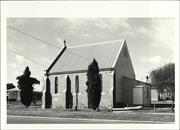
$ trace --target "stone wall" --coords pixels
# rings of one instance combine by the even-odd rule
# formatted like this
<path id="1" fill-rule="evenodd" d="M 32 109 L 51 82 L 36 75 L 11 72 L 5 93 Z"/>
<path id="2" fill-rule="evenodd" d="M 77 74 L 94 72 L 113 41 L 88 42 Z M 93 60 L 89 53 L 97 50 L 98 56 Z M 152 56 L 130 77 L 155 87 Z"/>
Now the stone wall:
<path id="1" fill-rule="evenodd" d="M 51 75 L 49 76 L 51 89 L 52 99 L 52 106 L 53 108 L 57 107 L 61 107 L 65 108 L 66 104 L 66 92 L 67 80 L 66 82 L 67 76 L 69 76 L 71 83 L 71 92 L 73 96 L 73 108 L 75 107 L 76 103 L 75 83 L 75 78 L 78 74 L 79 78 L 79 84 L 78 103 L 78 108 L 80 109 L 84 109 L 82 108 L 87 107 L 88 102 L 86 89 L 87 89 L 86 83 L 87 79 L 87 74 L 85 73 L 76 73 L 72 74 L 67 74 L 55 75 Z M 100 109 L 107 108 L 111 108 L 113 105 L 113 76 L 112 71 L 103 71 L 99 73 L 103 74 L 102 75 L 102 91 L 101 96 Z M 58 93 L 55 93 L 55 79 L 56 75 L 58 78 Z"/>

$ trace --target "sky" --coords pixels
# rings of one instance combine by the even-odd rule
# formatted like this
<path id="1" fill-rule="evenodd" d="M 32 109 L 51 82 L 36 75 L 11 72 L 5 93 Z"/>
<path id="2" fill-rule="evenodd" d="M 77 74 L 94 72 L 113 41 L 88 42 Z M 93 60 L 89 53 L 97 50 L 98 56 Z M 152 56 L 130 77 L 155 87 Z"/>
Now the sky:
<path id="1" fill-rule="evenodd" d="M 175 46 L 174 18 L 106 18 L 91 18 L 86 18 L 8 18 L 7 21 L 7 82 L 17 85 L 16 77 L 23 74 L 24 69 L 28 65 L 31 71 L 31 76 L 36 78 L 41 81 L 41 85 L 35 88 L 37 90 L 42 90 L 42 81 L 44 77 L 44 72 L 50 65 L 59 53 L 63 47 L 63 41 L 65 38 L 67 47 L 78 45 L 94 43 L 108 41 L 124 39 L 127 41 L 127 44 L 130 54 L 136 77 L 137 80 L 146 81 L 145 77 L 149 75 L 150 71 L 167 63 L 175 62 Z"/>

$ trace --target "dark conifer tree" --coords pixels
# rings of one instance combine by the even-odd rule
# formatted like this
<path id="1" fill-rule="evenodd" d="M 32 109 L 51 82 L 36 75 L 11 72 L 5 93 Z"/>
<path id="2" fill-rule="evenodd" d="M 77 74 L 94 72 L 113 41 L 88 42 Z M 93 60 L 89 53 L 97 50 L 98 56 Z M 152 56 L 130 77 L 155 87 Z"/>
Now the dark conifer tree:
<path id="1" fill-rule="evenodd" d="M 33 95 L 33 89 L 32 85 L 34 84 L 38 84 L 41 82 L 36 79 L 37 78 L 30 77 L 31 73 L 28 66 L 25 68 L 25 69 L 24 73 L 16 78 L 18 81 L 18 86 L 20 90 L 20 94 L 22 105 L 23 103 L 26 107 L 27 108 L 29 107 L 32 101 Z"/>
<path id="2" fill-rule="evenodd" d="M 87 81 L 86 83 L 87 87 L 88 103 L 88 108 L 92 108 L 94 110 L 98 108 L 100 103 L 102 86 L 101 83 L 101 75 L 99 73 L 99 69 L 97 61 L 94 58 L 93 61 L 88 67 L 87 76 Z"/>

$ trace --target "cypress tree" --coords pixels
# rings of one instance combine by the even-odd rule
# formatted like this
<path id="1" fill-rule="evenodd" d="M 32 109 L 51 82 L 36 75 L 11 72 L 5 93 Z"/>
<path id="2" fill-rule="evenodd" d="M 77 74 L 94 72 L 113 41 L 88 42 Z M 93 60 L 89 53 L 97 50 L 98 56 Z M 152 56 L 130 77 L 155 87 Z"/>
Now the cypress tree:
<path id="1" fill-rule="evenodd" d="M 32 101 L 33 95 L 33 89 L 32 85 L 34 84 L 38 84 L 41 82 L 36 79 L 37 78 L 30 77 L 31 73 L 28 66 L 27 66 L 24 71 L 23 75 L 21 75 L 16 78 L 18 81 L 18 86 L 20 90 L 20 95 L 22 104 L 26 106 L 27 109 L 30 105 Z"/>
<path id="2" fill-rule="evenodd" d="M 101 84 L 101 75 L 99 73 L 99 69 L 97 61 L 94 58 L 92 62 L 88 67 L 87 76 L 87 83 L 86 81 L 87 89 L 88 101 L 88 108 L 92 108 L 94 110 L 98 108 L 100 103 L 101 95 L 101 89 L 102 91 Z"/>

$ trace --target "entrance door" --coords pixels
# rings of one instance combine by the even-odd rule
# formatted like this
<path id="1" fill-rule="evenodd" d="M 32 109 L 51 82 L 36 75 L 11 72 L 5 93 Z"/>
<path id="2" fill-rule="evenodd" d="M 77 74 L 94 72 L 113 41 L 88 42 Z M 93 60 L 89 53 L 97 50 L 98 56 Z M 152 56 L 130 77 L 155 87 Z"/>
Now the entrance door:
<path id="1" fill-rule="evenodd" d="M 142 105 L 143 105 L 143 86 L 136 86 L 138 87 L 134 87 L 133 90 L 133 104 Z"/>
<path id="2" fill-rule="evenodd" d="M 66 82 L 67 87 L 66 92 L 66 106 L 67 110 L 68 108 L 72 108 L 73 104 L 73 97 L 71 91 L 71 81 L 69 77 L 69 75 L 66 80 L 67 84 Z"/>

